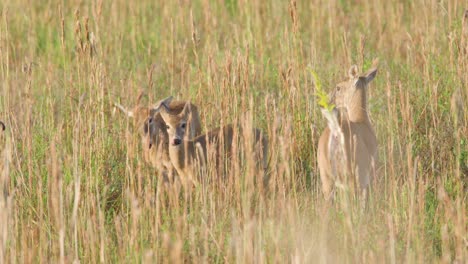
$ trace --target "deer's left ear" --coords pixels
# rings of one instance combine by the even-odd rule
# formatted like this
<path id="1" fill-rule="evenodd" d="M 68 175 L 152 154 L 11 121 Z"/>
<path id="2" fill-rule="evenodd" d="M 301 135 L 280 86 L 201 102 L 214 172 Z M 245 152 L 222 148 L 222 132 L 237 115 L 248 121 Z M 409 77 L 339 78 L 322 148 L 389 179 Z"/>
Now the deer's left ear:
<path id="1" fill-rule="evenodd" d="M 359 81 L 364 83 L 366 85 L 372 81 L 375 77 L 377 73 L 377 68 L 372 68 L 364 74 L 359 77 Z"/>
<path id="2" fill-rule="evenodd" d="M 183 110 L 181 111 L 180 116 L 187 116 L 191 111 L 191 105 L 190 101 L 187 101 L 184 106 Z"/>

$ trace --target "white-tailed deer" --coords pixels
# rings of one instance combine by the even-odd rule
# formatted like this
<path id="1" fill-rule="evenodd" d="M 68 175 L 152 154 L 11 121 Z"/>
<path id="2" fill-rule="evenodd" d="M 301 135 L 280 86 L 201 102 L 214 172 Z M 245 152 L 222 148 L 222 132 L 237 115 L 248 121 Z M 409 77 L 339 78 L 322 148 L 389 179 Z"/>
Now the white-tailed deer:
<path id="1" fill-rule="evenodd" d="M 254 128 L 251 133 L 244 133 L 242 126 L 227 125 L 220 128 L 214 129 L 203 135 L 198 136 L 192 139 L 186 138 L 187 128 L 188 114 L 191 107 L 188 102 L 183 111 L 175 115 L 170 113 L 169 109 L 165 104 L 161 104 L 159 109 L 163 120 L 166 124 L 169 137 L 169 154 L 171 161 L 182 181 L 186 183 L 190 182 L 195 184 L 198 182 L 197 176 L 202 168 L 206 168 L 209 162 L 208 153 L 214 152 L 214 156 L 216 160 L 216 164 L 212 164 L 218 173 L 222 173 L 224 162 L 228 160 L 232 155 L 233 146 L 236 135 L 244 135 L 243 141 L 248 136 L 253 136 L 253 149 L 249 149 L 245 151 L 254 151 L 256 168 L 261 167 L 262 171 L 266 168 L 268 142 L 266 136 L 258 129 Z"/>
<path id="2" fill-rule="evenodd" d="M 328 124 L 320 138 L 318 148 L 318 155 L 317 159 L 322 183 L 322 190 L 326 199 L 333 199 L 335 187 L 337 181 L 346 179 L 355 179 L 363 193 L 365 199 L 368 195 L 368 187 L 375 173 L 375 165 L 377 161 L 377 139 L 368 114 L 367 99 L 367 91 L 368 84 L 375 78 L 378 69 L 375 67 L 362 75 L 358 74 L 357 66 L 353 65 L 349 71 L 349 79 L 338 84 L 335 88 L 332 94 L 331 103 L 335 104 L 336 108 L 331 111 L 326 110 L 322 110 L 323 115 L 326 117 Z"/>
<path id="3" fill-rule="evenodd" d="M 154 107 L 148 107 L 136 106 L 131 112 L 118 104 L 114 104 L 120 109 L 129 117 L 134 118 L 134 125 L 140 132 L 144 159 L 159 171 L 165 179 L 173 180 L 174 168 L 170 160 L 168 147 L 169 145 L 169 138 L 166 129 L 166 125 L 161 117 L 160 113 L 154 110 Z M 187 133 L 188 137 L 194 137 L 201 133 L 201 126 L 198 108 L 189 102 L 190 107 L 190 111 L 187 111 L 188 119 L 188 123 L 187 125 L 189 133 Z M 158 102 L 155 106 L 158 106 L 162 104 L 167 105 L 170 113 L 177 114 L 182 112 L 187 103 L 186 101 L 172 101 L 172 97 L 168 97 Z"/>

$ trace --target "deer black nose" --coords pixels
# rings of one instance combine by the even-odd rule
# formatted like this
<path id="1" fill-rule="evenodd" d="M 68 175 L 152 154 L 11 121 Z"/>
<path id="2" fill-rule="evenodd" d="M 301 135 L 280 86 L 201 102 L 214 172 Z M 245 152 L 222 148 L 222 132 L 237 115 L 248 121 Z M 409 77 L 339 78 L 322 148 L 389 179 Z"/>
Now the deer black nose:
<path id="1" fill-rule="evenodd" d="M 149 143 L 149 149 L 153 148 L 152 147 L 152 143 Z"/>
<path id="2" fill-rule="evenodd" d="M 180 145 L 181 143 L 181 139 L 176 138 L 176 139 L 173 140 L 173 145 Z"/>

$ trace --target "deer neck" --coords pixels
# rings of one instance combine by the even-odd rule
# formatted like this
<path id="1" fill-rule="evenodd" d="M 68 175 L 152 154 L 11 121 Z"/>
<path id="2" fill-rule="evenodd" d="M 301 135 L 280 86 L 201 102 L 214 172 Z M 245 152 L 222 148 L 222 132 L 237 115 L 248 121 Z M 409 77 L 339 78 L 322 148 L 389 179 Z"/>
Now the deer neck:
<path id="1" fill-rule="evenodd" d="M 169 146 L 169 153 L 171 161 L 176 169 L 178 171 L 182 171 L 186 170 L 187 167 L 191 165 L 194 154 L 195 148 L 195 144 L 193 141 L 189 140 L 183 140 L 181 144 L 176 146 L 171 144 Z"/>
<path id="2" fill-rule="evenodd" d="M 367 97 L 366 93 L 365 88 L 358 88 L 354 93 L 348 105 L 348 117 L 351 122 L 370 122 L 369 117 L 367 111 Z"/>

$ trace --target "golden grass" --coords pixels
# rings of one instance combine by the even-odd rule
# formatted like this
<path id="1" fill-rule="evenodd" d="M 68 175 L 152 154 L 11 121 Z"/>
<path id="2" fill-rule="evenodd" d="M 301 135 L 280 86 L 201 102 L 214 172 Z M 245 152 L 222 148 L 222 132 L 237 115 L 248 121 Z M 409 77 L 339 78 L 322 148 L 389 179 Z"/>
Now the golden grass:
<path id="1" fill-rule="evenodd" d="M 465 262 L 468 257 L 467 225 L 468 139 L 468 14 L 463 23 L 464 1 L 356 1 L 235 1 L 65 1 L 4 0 L 0 4 L 0 77 L 1 83 L 0 118 L 8 128 L 1 135 L 0 188 L 4 194 L 0 198 L 0 262 L 161 262 L 236 262 L 240 263 L 331 262 L 399 263 L 404 262 Z M 227 180 L 220 180 L 208 170 L 212 183 L 199 186 L 191 194 L 166 192 L 156 172 L 143 161 L 138 137 L 127 120 L 113 110 L 113 101 L 134 104 L 140 89 L 150 95 L 143 102 L 150 104 L 169 95 L 190 100 L 199 106 L 205 130 L 236 121 L 249 122 L 267 132 L 270 140 L 270 170 L 272 189 L 263 195 L 252 182 L 256 175 L 242 158 L 235 160 Z M 369 210 L 362 215 L 351 190 L 340 190 L 337 203 L 330 207 L 322 201 L 316 158 L 317 141 L 325 123 L 314 95 L 312 69 L 320 78 L 325 92 L 343 78 L 351 63 L 367 70 L 375 56 L 380 58 L 379 73 L 369 89 L 371 115 L 379 141 L 379 177 L 372 190 Z"/>

